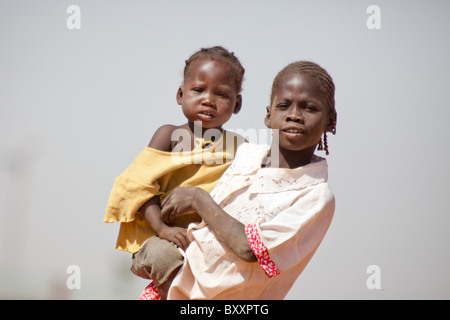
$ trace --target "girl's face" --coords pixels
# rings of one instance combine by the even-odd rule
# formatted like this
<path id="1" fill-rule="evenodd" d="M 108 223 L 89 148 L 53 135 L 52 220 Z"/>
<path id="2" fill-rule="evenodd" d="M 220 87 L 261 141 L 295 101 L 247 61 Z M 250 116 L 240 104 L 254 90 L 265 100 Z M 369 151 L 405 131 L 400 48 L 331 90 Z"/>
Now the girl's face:
<path id="1" fill-rule="evenodd" d="M 198 60 L 193 62 L 190 68 L 190 73 L 182 86 L 178 89 L 177 96 L 177 103 L 182 106 L 182 110 L 190 125 L 193 125 L 194 121 L 201 121 L 203 131 L 212 128 L 219 128 L 230 119 L 233 113 L 237 114 L 240 109 L 242 100 L 233 78 L 230 75 L 230 69 L 226 63 L 212 60 Z"/>
<path id="2" fill-rule="evenodd" d="M 288 74 L 281 80 L 271 106 L 267 108 L 267 114 L 265 120 L 265 124 L 270 128 L 279 130 L 279 143 L 280 151 L 295 151 L 298 157 L 299 152 L 312 156 L 323 133 L 327 130 L 327 126 L 333 121 L 333 114 L 322 98 L 320 93 L 318 81 L 305 74 Z"/>

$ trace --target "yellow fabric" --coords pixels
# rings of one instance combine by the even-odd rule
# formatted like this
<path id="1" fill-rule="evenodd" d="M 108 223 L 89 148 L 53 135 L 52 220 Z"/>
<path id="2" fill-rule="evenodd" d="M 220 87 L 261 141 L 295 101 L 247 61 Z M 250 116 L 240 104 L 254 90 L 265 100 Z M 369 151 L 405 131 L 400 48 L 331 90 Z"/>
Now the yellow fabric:
<path id="1" fill-rule="evenodd" d="M 147 147 L 140 153 L 129 167 L 115 180 L 108 202 L 105 214 L 104 221 L 108 223 L 121 222 L 119 233 L 116 245 L 116 249 L 122 250 L 134 253 L 138 251 L 147 239 L 155 234 L 146 221 L 142 213 L 138 212 L 139 208 L 152 197 L 156 195 L 163 196 L 179 186 L 196 186 L 210 192 L 214 187 L 223 173 L 227 169 L 234 157 L 237 147 L 245 140 L 241 136 L 224 130 L 217 142 L 196 141 L 194 150 L 185 152 L 165 152 Z M 175 224 L 186 226 L 186 217 L 180 219 Z M 197 218 L 190 216 L 191 220 Z"/>

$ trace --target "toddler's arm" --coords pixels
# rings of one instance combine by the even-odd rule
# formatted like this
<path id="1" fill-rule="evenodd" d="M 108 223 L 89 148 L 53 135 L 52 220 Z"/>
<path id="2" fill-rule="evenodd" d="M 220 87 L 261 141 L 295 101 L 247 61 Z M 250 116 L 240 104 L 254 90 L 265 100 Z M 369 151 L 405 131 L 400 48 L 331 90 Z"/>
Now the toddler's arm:
<path id="1" fill-rule="evenodd" d="M 149 200 L 141 207 L 139 211 L 143 213 L 145 218 L 147 222 L 150 226 L 156 233 L 161 239 L 165 239 L 176 244 L 176 245 L 185 251 L 188 245 L 186 229 L 179 227 L 171 227 L 167 225 L 162 221 L 161 216 L 161 210 L 158 196 L 154 196 Z"/>
<path id="2" fill-rule="evenodd" d="M 168 152 L 172 151 L 172 134 L 173 132 L 176 128 L 176 126 L 168 124 L 162 126 L 156 130 L 148 145 L 148 147 L 162 151 L 168 151 Z"/>
<path id="3" fill-rule="evenodd" d="M 188 246 L 186 229 L 178 227 L 170 227 L 163 222 L 161 218 L 161 210 L 159 201 L 159 197 L 155 196 L 149 200 L 138 210 L 143 213 L 147 222 L 160 238 L 165 239 L 174 243 L 179 247 L 185 250 Z M 157 129 L 148 145 L 148 147 L 162 151 L 166 151 L 170 152 L 172 149 L 172 143 L 171 138 L 172 132 L 177 128 L 174 125 L 166 124 Z"/>

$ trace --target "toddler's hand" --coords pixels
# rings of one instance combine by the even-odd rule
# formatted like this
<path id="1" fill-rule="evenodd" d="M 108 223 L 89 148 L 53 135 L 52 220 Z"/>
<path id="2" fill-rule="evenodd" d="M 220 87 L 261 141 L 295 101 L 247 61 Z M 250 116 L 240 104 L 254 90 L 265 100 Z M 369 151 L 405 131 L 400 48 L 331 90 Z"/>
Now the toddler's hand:
<path id="1" fill-rule="evenodd" d="M 165 226 L 158 235 L 161 239 L 164 239 L 174 243 L 176 245 L 184 250 L 186 250 L 188 246 L 187 232 L 186 229 L 179 227 L 173 227 Z"/>

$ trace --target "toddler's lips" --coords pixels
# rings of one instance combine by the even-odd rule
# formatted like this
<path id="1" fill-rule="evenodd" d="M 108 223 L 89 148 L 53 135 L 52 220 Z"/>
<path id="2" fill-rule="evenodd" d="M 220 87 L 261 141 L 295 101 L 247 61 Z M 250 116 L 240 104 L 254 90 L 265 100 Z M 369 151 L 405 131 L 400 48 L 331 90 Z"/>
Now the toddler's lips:
<path id="1" fill-rule="evenodd" d="M 215 118 L 215 115 L 213 113 L 209 112 L 201 111 L 203 112 L 199 112 L 198 115 L 199 118 L 204 121 L 209 121 Z"/>

